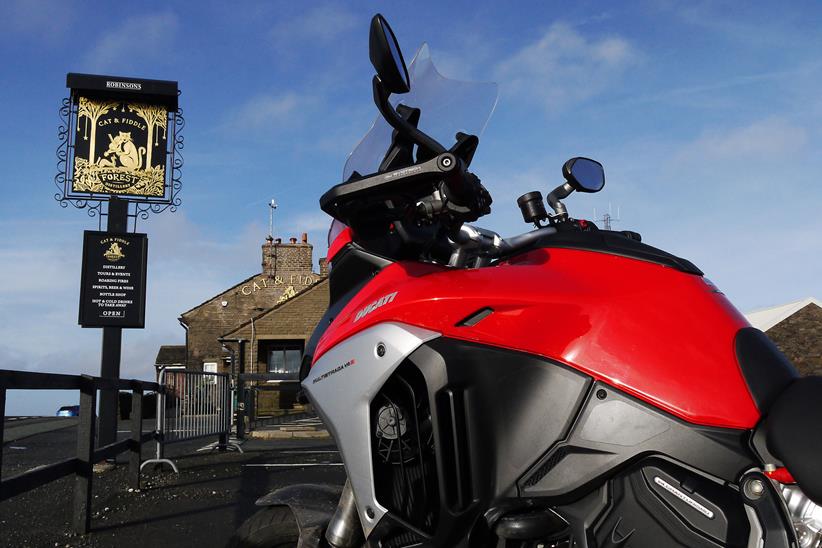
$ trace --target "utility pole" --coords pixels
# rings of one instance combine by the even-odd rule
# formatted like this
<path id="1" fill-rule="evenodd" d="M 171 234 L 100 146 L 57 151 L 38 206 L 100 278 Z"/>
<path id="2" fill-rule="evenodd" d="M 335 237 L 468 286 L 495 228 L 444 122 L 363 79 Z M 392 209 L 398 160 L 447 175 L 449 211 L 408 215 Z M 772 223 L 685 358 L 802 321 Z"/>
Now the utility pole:
<path id="1" fill-rule="evenodd" d="M 597 217 L 596 207 L 594 210 L 594 221 L 602 223 L 602 228 L 609 231 L 612 230 L 612 223 L 618 222 L 622 219 L 620 219 L 619 207 L 617 209 L 617 214 L 616 218 L 613 217 L 612 212 L 612 207 L 610 203 L 609 204 L 608 212 L 603 214 L 602 217 Z"/>

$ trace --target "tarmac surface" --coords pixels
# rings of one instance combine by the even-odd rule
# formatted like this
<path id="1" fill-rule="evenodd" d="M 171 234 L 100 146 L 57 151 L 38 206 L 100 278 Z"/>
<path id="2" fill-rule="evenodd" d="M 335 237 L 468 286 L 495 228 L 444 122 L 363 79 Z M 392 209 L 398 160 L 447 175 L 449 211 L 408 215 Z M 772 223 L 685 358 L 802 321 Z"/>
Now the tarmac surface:
<path id="1" fill-rule="evenodd" d="M 11 417 L 4 420 L 4 430 L 3 443 L 11 442 L 37 434 L 61 429 L 76 426 L 79 419 L 76 417 Z"/>
<path id="2" fill-rule="evenodd" d="M 167 445 L 166 454 L 179 468 L 179 475 L 172 472 L 168 466 L 155 470 L 144 468 L 140 491 L 128 490 L 126 454 L 122 454 L 115 469 L 94 475 L 92 506 L 92 531 L 86 535 L 76 535 L 70 530 L 74 476 L 69 476 L 0 503 L 0 546 L 41 547 L 116 547 L 174 546 L 223 547 L 241 523 L 256 511 L 254 500 L 274 489 L 296 483 L 326 483 L 343 484 L 345 473 L 332 439 L 288 438 L 249 439 L 241 444 L 244 453 L 215 451 L 209 447 L 216 439 L 206 438 Z M 5 478 L 42 464 L 54 462 L 73 456 L 76 448 L 76 427 L 70 426 L 4 441 L 2 474 Z M 153 457 L 154 443 L 146 443 L 143 449 L 143 459 Z M 7 433 L 12 423 L 5 422 Z M 120 430 L 128 430 L 124 423 Z"/>

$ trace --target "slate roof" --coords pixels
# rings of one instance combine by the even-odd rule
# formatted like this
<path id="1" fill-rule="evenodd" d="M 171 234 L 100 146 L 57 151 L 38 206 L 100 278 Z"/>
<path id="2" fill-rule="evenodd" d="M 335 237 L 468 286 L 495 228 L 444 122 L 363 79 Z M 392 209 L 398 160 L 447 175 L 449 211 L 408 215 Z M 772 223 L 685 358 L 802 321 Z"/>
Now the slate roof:
<path id="1" fill-rule="evenodd" d="M 159 350 L 155 362 L 155 366 L 159 367 L 166 366 L 184 366 L 186 363 L 186 345 L 162 345 Z"/>
<path id="2" fill-rule="evenodd" d="M 797 301 L 764 309 L 753 311 L 744 315 L 751 325 L 763 331 L 767 331 L 804 308 L 810 304 L 814 304 L 822 309 L 822 302 L 812 297 L 807 298 Z"/>

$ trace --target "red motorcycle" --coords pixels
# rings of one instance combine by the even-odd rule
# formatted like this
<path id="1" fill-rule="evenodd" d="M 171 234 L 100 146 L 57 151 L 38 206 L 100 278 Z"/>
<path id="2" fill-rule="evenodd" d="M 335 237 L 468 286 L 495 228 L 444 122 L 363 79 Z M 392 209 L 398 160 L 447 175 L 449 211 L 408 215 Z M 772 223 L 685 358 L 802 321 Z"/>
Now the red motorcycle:
<path id="1" fill-rule="evenodd" d="M 285 488 L 257 501 L 265 508 L 247 528 L 274 545 L 353 547 L 589 547 L 822 547 L 822 474 L 818 469 L 822 452 L 822 378 L 802 377 L 761 331 L 754 329 L 692 262 L 645 244 L 636 232 L 600 230 L 591 222 L 572 218 L 562 201 L 575 192 L 598 192 L 605 183 L 603 166 L 589 158 L 571 158 L 561 169 L 565 181 L 547 195 L 548 211 L 538 190 L 518 198 L 524 221 L 536 228 L 510 239 L 469 224 L 490 211 L 491 197 L 469 168 L 484 124 L 497 99 L 495 85 L 451 81 L 437 74 L 424 45 L 408 69 L 388 23 L 378 14 L 371 22 L 370 57 L 377 73 L 373 80 L 374 99 L 381 116 L 348 160 L 343 182 L 329 189 L 319 203 L 335 220 L 329 235 L 330 306 L 306 349 L 302 371 L 304 391 L 336 440 L 349 479 L 344 487 L 302 485 Z"/>

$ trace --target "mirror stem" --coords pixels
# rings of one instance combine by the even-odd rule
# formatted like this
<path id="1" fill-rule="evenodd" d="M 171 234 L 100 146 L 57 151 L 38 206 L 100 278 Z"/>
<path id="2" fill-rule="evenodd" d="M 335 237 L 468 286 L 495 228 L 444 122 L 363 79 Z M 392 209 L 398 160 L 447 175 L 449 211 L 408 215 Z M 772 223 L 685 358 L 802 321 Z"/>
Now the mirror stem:
<path id="1" fill-rule="evenodd" d="M 432 138 L 413 126 L 400 116 L 388 100 L 389 94 L 377 76 L 374 76 L 372 82 L 374 101 L 384 119 L 395 129 L 400 132 L 400 134 L 409 138 L 417 144 L 431 151 L 435 155 L 439 155 L 447 151 L 442 145 Z"/>
<path id="2" fill-rule="evenodd" d="M 567 209 L 561 201 L 572 193 L 574 189 L 570 184 L 566 182 L 554 189 L 546 198 L 546 200 L 549 205 L 555 212 L 559 216 L 567 217 Z"/>

